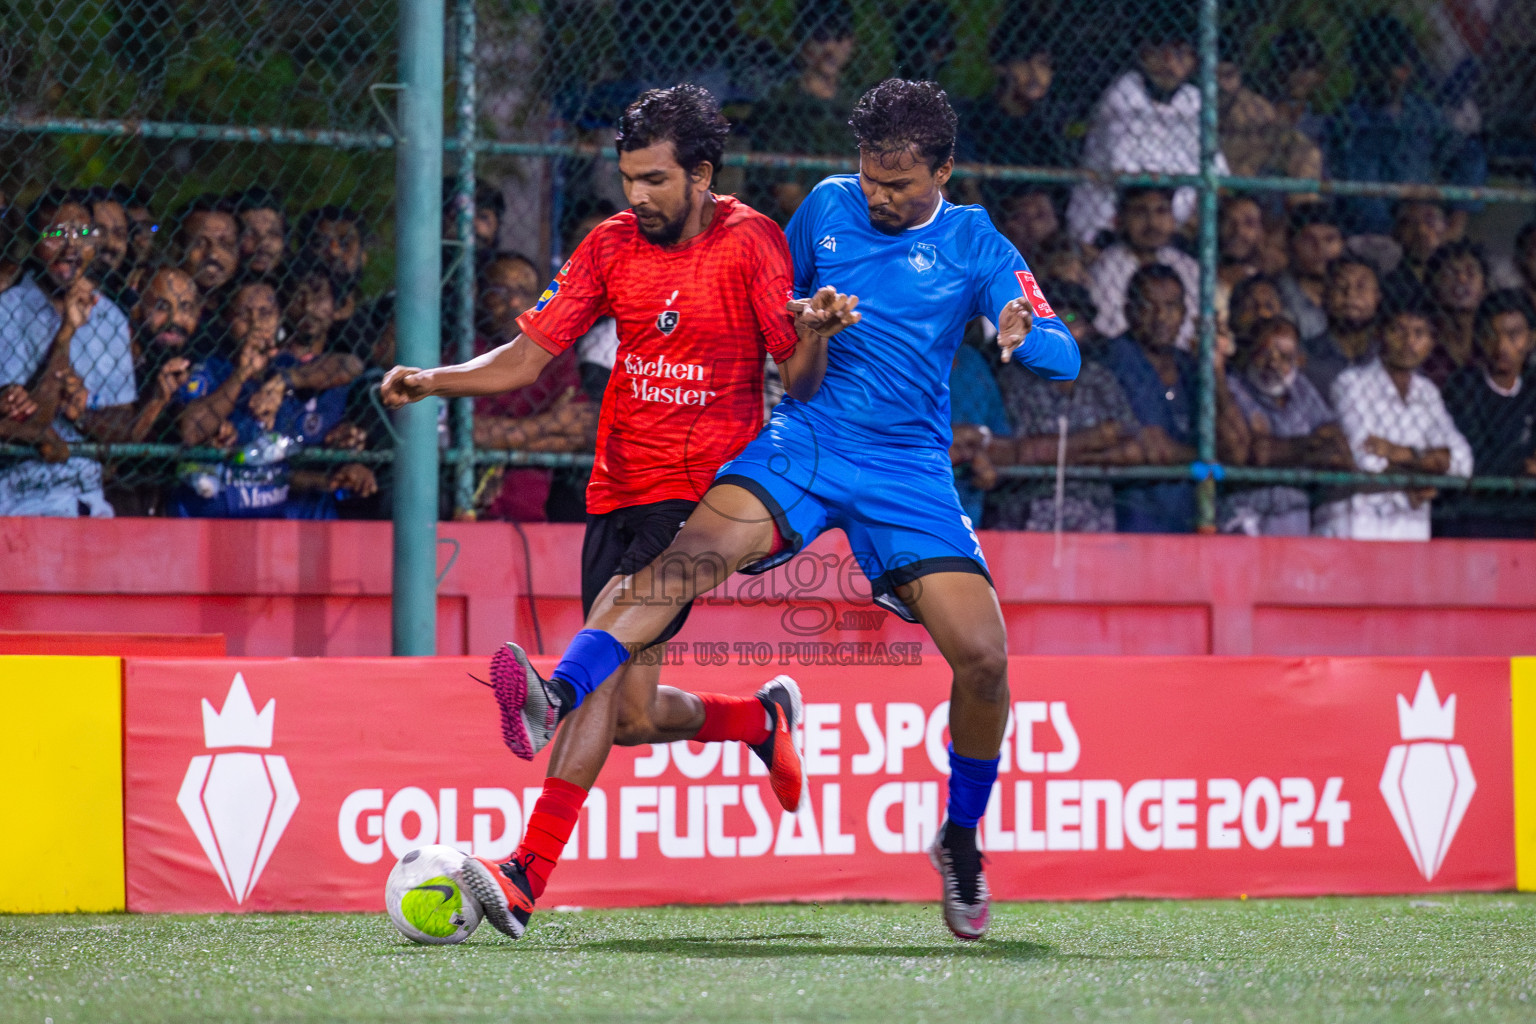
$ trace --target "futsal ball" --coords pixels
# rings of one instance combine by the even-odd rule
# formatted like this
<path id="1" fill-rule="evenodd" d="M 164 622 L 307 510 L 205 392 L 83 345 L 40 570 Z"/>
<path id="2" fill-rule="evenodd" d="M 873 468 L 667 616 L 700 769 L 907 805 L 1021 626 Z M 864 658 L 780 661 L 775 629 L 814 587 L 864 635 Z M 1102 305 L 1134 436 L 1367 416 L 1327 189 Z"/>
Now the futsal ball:
<path id="1" fill-rule="evenodd" d="M 385 901 L 388 914 L 395 927 L 408 939 L 422 944 L 453 944 L 463 942 L 473 933 L 483 917 L 481 906 L 460 884 L 463 852 L 445 845 L 431 845 L 407 852 L 392 869 L 386 884 Z"/>

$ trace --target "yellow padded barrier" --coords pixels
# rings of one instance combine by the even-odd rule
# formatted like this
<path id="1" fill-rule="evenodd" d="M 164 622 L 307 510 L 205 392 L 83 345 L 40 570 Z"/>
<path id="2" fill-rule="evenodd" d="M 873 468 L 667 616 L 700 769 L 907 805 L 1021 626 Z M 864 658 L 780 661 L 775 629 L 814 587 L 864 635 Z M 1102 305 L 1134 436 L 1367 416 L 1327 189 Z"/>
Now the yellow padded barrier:
<path id="1" fill-rule="evenodd" d="M 1512 704 L 1517 887 L 1524 891 L 1536 891 L 1536 658 L 1512 658 Z"/>
<path id="2" fill-rule="evenodd" d="M 0 912 L 116 911 L 125 908 L 122 776 L 121 659 L 109 657 L 0 656 L 0 787 Z"/>

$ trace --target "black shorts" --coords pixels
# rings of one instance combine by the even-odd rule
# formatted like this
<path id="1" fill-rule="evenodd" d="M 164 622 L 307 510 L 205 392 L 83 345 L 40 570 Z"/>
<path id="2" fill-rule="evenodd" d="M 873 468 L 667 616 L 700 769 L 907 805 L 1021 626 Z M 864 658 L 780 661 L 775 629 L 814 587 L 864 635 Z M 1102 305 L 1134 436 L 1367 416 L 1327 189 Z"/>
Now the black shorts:
<path id="1" fill-rule="evenodd" d="M 673 499 L 653 503 L 622 508 L 601 514 L 588 514 L 582 554 L 582 602 L 584 616 L 589 614 L 597 598 L 613 577 L 633 574 L 651 562 L 667 548 L 698 503 L 693 501 Z M 679 632 L 687 618 L 691 605 L 690 601 L 677 614 L 666 628 L 649 646 L 665 643 Z"/>

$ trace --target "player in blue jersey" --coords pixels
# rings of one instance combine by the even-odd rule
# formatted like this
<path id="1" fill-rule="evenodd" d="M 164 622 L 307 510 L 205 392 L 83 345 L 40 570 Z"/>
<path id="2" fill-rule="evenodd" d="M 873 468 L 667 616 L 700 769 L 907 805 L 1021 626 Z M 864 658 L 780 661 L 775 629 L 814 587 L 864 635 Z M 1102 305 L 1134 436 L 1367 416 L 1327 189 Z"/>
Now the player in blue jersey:
<path id="1" fill-rule="evenodd" d="M 718 473 L 714 484 L 665 553 L 640 572 L 610 583 L 549 680 L 540 679 L 515 645 L 508 644 L 523 685 L 499 701 L 542 746 L 563 717 L 665 628 L 679 607 L 723 582 L 730 571 L 762 572 L 787 560 L 826 529 L 842 529 L 881 606 L 925 627 L 952 669 L 950 776 L 946 819 L 928 852 L 942 878 L 944 919 L 957 938 L 978 939 L 989 924 L 989 895 L 975 833 L 994 784 L 1009 707 L 1005 625 L 978 540 L 956 494 L 948 451 L 951 442 L 948 374 L 967 321 L 983 315 L 996 323 L 1003 359 L 1016 358 L 1047 380 L 1075 379 L 1081 361 L 1073 336 L 1053 313 L 1021 256 L 978 207 L 951 205 L 941 193 L 952 172 L 956 117 L 943 90 L 933 83 L 889 79 L 862 96 L 850 122 L 858 143 L 860 172 L 821 181 L 797 211 L 788 229 L 797 296 L 813 296 L 826 346 L 824 375 L 808 398 L 786 397 L 762 433 Z"/>

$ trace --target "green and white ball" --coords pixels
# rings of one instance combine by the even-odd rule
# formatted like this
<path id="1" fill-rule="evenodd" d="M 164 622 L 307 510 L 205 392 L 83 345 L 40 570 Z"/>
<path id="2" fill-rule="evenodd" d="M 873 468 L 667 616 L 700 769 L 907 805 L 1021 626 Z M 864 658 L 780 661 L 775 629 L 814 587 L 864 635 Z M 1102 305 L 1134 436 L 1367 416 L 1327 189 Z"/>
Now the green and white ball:
<path id="1" fill-rule="evenodd" d="M 464 941 L 473 933 L 483 917 L 481 906 L 461 885 L 461 868 L 465 854 L 455 848 L 443 845 L 431 845 L 407 852 L 392 869 L 386 884 L 386 909 L 393 924 L 407 939 L 424 944 L 456 944 Z"/>

